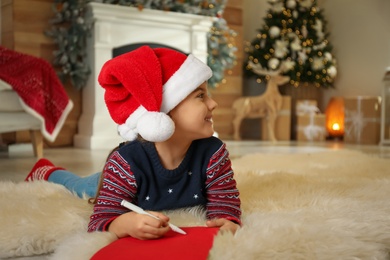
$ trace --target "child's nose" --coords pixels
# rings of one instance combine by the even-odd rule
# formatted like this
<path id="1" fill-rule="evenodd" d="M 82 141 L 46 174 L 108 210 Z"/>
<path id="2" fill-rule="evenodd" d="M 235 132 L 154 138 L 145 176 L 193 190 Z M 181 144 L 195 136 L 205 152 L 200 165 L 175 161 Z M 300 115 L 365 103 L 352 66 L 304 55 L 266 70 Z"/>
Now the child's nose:
<path id="1" fill-rule="evenodd" d="M 210 110 L 214 110 L 218 105 L 218 104 L 215 100 L 210 97 L 209 99 L 208 106 Z"/>

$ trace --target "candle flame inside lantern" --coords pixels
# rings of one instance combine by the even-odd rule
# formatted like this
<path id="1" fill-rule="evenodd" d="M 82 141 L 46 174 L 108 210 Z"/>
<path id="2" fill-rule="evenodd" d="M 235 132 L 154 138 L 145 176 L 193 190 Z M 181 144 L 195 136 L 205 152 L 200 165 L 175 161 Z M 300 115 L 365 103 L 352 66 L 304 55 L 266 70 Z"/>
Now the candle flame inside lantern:
<path id="1" fill-rule="evenodd" d="M 329 101 L 328 105 L 327 106 L 325 114 L 326 114 L 326 129 L 328 133 L 329 137 L 342 137 L 344 134 L 344 99 L 341 97 L 332 97 Z"/>
<path id="2" fill-rule="evenodd" d="M 340 130 L 340 125 L 338 123 L 334 123 L 332 126 L 332 129 L 336 131 Z"/>

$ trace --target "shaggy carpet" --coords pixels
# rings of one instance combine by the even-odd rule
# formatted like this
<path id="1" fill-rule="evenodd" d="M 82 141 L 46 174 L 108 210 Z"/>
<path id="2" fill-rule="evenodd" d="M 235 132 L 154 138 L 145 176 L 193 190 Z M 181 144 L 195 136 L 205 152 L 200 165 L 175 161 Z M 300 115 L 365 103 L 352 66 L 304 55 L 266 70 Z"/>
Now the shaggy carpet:
<path id="1" fill-rule="evenodd" d="M 302 154 L 251 154 L 232 161 L 241 195 L 244 225 L 234 236 L 228 233 L 220 233 L 215 237 L 213 246 L 209 253 L 209 259 L 390 259 L 390 160 L 382 159 L 354 151 L 334 151 Z M 92 207 L 84 200 L 76 197 L 61 186 L 45 182 L 23 183 L 1 182 L 0 187 L 0 258 L 45 254 L 50 259 L 89 259 L 101 248 L 116 239 L 109 233 L 89 233 L 85 232 Z M 172 222 L 180 226 L 198 226 L 204 224 L 203 215 L 198 209 L 192 209 L 168 212 Z"/>

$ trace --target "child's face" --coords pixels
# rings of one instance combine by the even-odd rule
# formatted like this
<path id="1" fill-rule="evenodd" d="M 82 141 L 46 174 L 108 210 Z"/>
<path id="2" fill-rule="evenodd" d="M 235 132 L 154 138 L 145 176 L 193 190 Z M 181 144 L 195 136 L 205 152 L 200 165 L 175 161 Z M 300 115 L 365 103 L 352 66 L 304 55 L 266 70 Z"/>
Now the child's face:
<path id="1" fill-rule="evenodd" d="M 175 124 L 175 135 L 191 139 L 192 140 L 198 139 L 205 138 L 212 136 L 214 132 L 212 118 L 212 111 L 217 107 L 217 103 L 208 95 L 207 86 L 206 82 L 201 85 L 186 98 L 169 113 L 171 117 Z"/>

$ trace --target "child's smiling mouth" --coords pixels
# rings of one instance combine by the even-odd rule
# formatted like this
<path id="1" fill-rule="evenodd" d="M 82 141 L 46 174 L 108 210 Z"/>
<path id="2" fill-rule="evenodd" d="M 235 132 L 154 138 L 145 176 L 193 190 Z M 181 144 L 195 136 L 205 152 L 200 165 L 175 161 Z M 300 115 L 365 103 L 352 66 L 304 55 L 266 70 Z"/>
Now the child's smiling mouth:
<path id="1" fill-rule="evenodd" d="M 206 117 L 205 120 L 206 121 L 213 123 L 213 120 L 211 115 L 210 117 Z"/>

